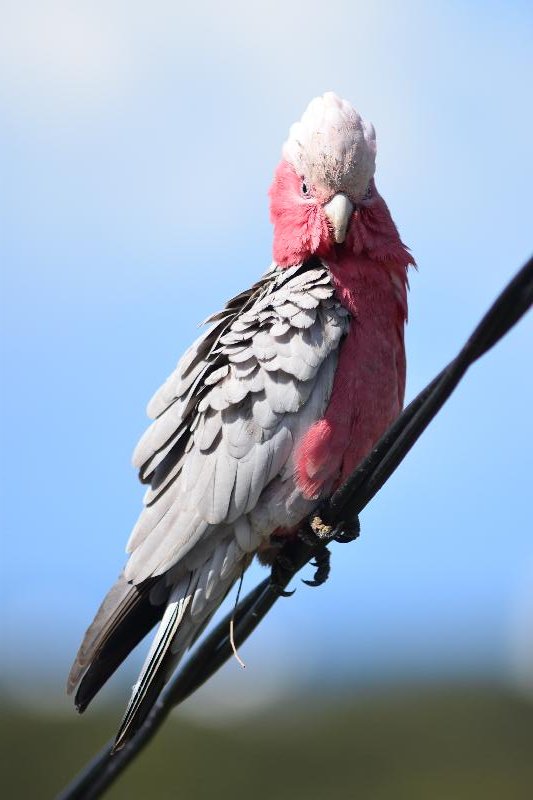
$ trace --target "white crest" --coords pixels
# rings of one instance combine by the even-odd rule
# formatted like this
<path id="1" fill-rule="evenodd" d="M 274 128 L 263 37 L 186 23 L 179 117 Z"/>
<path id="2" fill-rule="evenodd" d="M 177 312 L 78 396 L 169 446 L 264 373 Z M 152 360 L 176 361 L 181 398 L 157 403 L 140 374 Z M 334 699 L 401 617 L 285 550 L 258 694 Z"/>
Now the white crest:
<path id="1" fill-rule="evenodd" d="M 335 192 L 344 191 L 355 201 L 360 200 L 365 194 L 375 170 L 376 143 L 374 127 L 360 116 L 348 101 L 341 99 L 331 91 L 311 101 L 300 121 L 291 126 L 288 139 L 283 146 L 283 157 L 292 164 L 305 181 Z"/>

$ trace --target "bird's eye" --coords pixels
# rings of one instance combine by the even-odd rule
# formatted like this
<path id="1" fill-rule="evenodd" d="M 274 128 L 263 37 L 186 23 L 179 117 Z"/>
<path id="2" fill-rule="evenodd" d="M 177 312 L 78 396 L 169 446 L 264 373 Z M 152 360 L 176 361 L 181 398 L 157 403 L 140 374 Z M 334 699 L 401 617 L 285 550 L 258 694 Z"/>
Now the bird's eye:
<path id="1" fill-rule="evenodd" d="M 307 195 L 309 192 L 308 186 L 307 185 L 305 181 L 303 182 L 302 183 L 301 190 L 303 195 Z"/>

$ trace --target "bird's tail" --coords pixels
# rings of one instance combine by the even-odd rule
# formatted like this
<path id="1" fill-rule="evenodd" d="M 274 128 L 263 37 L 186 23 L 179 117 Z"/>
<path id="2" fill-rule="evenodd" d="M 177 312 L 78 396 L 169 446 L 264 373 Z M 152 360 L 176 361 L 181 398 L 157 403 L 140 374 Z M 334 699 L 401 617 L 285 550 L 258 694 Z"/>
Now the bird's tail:
<path id="1" fill-rule="evenodd" d="M 103 685 L 132 650 L 162 617 L 165 609 L 165 601 L 171 589 L 164 586 L 162 579 L 150 579 L 139 585 L 131 585 L 122 574 L 106 596 L 85 635 L 70 672 L 67 684 L 67 693 L 71 693 L 76 689 L 75 704 L 78 711 L 82 713 Z M 158 602 L 153 602 L 153 590 L 158 587 Z"/>
<path id="2" fill-rule="evenodd" d="M 163 688 L 171 676 L 179 661 L 207 624 L 234 583 L 250 563 L 252 556 L 233 552 L 220 569 L 220 548 L 226 551 L 238 550 L 233 541 L 229 546 L 227 541 L 219 544 L 211 558 L 205 563 L 182 577 L 173 587 L 157 632 L 131 696 L 127 709 L 116 737 L 114 749 L 118 750 L 132 738 L 145 720 Z"/>

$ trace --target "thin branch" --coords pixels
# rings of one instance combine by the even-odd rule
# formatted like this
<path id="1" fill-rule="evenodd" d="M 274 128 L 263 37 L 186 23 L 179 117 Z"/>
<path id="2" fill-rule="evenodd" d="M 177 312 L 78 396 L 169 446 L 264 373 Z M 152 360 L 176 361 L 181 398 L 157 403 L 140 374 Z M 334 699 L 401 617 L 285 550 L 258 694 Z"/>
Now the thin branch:
<path id="1" fill-rule="evenodd" d="M 346 481 L 319 510 L 321 518 L 337 532 L 353 524 L 357 516 L 376 494 L 392 474 L 454 390 L 470 366 L 497 343 L 527 311 L 533 302 L 533 259 L 530 259 L 508 285 L 484 317 L 458 355 L 409 405 L 383 436 L 369 455 Z M 274 577 L 267 578 L 246 596 L 213 630 L 200 644 L 166 687 L 136 736 L 116 753 L 111 754 L 112 741 L 104 748 L 59 796 L 57 800 L 93 800 L 101 796 L 156 733 L 172 709 L 192 694 L 211 677 L 232 654 L 229 630 L 230 622 L 233 616 L 234 643 L 237 647 L 246 640 L 278 599 L 296 573 L 324 548 L 328 542 L 311 541 L 308 534 L 284 544 Z M 310 520 L 304 526 L 309 532 Z"/>

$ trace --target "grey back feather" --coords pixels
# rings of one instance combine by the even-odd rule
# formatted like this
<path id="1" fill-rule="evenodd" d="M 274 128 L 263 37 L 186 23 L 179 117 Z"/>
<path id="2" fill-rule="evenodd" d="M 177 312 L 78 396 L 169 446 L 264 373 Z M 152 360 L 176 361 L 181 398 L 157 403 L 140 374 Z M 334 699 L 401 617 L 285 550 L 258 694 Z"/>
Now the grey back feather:
<path id="1" fill-rule="evenodd" d="M 328 270 L 317 258 L 306 264 L 284 270 L 274 267 L 256 285 L 228 303 L 225 310 L 211 317 L 212 327 L 189 348 L 172 374 L 149 402 L 149 413 L 156 418 L 137 446 L 133 459 L 143 481 L 152 484 L 146 493 L 144 510 L 128 542 L 129 559 L 125 576 L 135 584 L 168 571 L 203 538 L 211 536 L 219 526 L 229 525 L 253 510 L 267 486 L 290 464 L 297 436 L 323 414 L 329 399 L 339 344 L 349 325 L 348 315 L 335 296 Z M 256 548 L 262 536 L 272 531 L 259 530 L 255 539 Z"/>

